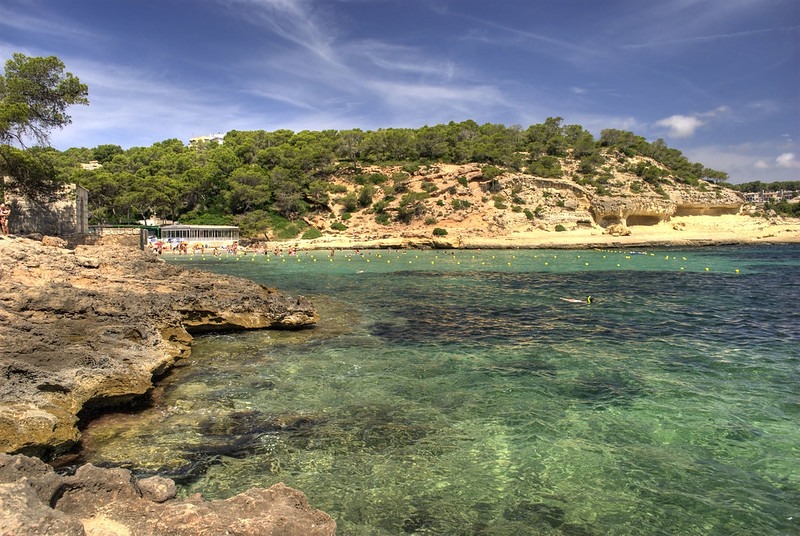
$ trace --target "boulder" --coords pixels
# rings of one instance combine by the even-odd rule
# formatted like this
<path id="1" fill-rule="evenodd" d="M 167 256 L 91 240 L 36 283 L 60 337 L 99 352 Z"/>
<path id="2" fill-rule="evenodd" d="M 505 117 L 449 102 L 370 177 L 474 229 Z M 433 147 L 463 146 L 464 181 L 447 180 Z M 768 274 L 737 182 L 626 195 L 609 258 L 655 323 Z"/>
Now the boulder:
<path id="1" fill-rule="evenodd" d="M 225 534 L 238 535 L 326 536 L 335 534 L 336 522 L 322 511 L 310 507 L 304 494 L 281 483 L 276 484 L 267 489 L 254 488 L 225 500 L 205 500 L 199 494 L 183 499 L 175 498 L 173 482 L 164 478 L 138 480 L 126 469 L 104 469 L 89 464 L 82 466 L 72 476 L 56 474 L 51 467 L 40 460 L 20 455 L 0 455 L 0 536 L 27 536 L 51 534 L 68 535 L 95 535 L 108 534 L 138 536 Z M 161 490 L 156 498 L 152 496 L 153 488 Z"/>

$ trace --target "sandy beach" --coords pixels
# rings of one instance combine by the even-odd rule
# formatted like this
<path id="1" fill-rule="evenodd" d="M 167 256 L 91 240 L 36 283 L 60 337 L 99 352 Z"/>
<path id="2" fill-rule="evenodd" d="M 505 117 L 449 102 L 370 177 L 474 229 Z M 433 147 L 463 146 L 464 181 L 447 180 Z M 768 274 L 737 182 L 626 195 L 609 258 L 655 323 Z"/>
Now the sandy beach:
<path id="1" fill-rule="evenodd" d="M 327 236 L 311 240 L 293 240 L 286 242 L 300 249 L 403 248 L 426 247 L 474 249 L 479 248 L 503 248 L 580 249 L 587 248 L 701 246 L 732 244 L 763 244 L 800 243 L 800 219 L 784 218 L 765 219 L 741 215 L 718 215 L 714 216 L 692 216 L 672 217 L 669 221 L 651 225 L 630 226 L 628 235 L 612 235 L 601 227 L 583 228 L 561 232 L 541 230 L 518 231 L 499 236 L 479 235 L 471 229 L 450 228 L 447 236 L 441 237 L 426 236 L 422 234 L 398 236 L 384 234 L 378 237 L 381 229 L 377 228 L 367 235 L 363 233 L 348 235 Z"/>

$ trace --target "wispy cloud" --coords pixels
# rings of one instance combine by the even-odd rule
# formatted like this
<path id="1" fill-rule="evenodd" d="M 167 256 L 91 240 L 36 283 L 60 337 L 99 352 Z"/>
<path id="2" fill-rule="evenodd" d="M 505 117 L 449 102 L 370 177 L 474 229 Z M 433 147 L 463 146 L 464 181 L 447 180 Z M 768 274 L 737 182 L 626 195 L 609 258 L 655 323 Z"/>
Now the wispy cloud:
<path id="1" fill-rule="evenodd" d="M 776 164 L 779 168 L 790 169 L 800 169 L 800 161 L 798 161 L 796 153 L 788 152 L 780 154 L 775 160 Z"/>
<path id="2" fill-rule="evenodd" d="M 232 13 L 240 13 L 242 19 L 250 23 L 255 24 L 328 61 L 336 62 L 337 60 L 333 45 L 337 35 L 337 26 L 333 18 L 320 3 L 312 0 L 217 0 L 222 4 L 230 7 Z"/>
<path id="3" fill-rule="evenodd" d="M 679 38 L 655 40 L 640 43 L 626 44 L 621 45 L 621 49 L 660 48 L 665 46 L 691 44 L 725 40 L 744 37 L 748 37 L 761 34 L 772 33 L 779 31 L 795 31 L 800 30 L 800 26 L 789 26 L 791 27 L 773 28 L 768 28 L 735 32 L 705 35 L 699 35 Z"/>
<path id="4" fill-rule="evenodd" d="M 100 34 L 84 25 L 71 20 L 65 20 L 48 12 L 38 13 L 36 7 L 36 3 L 31 2 L 19 3 L 16 9 L 9 9 L 8 4 L 4 5 L 0 4 L 0 28 L 6 28 L 41 34 L 64 39 L 96 40 L 100 38 Z"/>
<path id="5" fill-rule="evenodd" d="M 800 163 L 795 152 L 786 152 L 775 156 L 773 144 L 764 142 L 760 143 L 745 143 L 730 145 L 711 145 L 691 147 L 684 151 L 689 160 L 701 162 L 712 169 L 725 170 L 730 176 L 733 183 L 759 180 L 764 182 L 796 180 Z"/>

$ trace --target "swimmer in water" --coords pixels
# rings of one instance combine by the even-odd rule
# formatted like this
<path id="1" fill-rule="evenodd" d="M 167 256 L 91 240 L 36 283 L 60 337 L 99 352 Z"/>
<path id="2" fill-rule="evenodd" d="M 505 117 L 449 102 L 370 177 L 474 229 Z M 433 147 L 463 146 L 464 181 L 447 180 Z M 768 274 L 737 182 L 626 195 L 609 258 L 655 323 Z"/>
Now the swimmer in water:
<path id="1" fill-rule="evenodd" d="M 590 304 L 594 301 L 593 300 L 592 296 L 587 296 L 587 298 L 583 300 L 579 299 L 569 298 L 560 298 L 561 300 L 566 301 L 572 303 L 583 303 Z"/>

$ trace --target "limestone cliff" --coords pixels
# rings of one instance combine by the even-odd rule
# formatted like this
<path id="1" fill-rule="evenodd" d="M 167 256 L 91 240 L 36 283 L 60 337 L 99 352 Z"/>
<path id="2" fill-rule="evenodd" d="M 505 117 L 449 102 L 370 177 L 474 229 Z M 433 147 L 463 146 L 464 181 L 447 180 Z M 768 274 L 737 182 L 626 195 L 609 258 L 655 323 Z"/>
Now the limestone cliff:
<path id="1" fill-rule="evenodd" d="M 213 329 L 298 328 L 315 324 L 318 318 L 313 305 L 306 298 L 286 296 L 247 280 L 187 270 L 164 263 L 153 254 L 119 246 L 81 246 L 71 250 L 21 238 L 0 238 L 0 429 L 0 452 L 48 456 L 68 450 L 79 439 L 79 414 L 107 405 L 125 403 L 150 391 L 156 378 L 190 352 L 191 332 Z"/>
<path id="2" fill-rule="evenodd" d="M 623 167 L 610 160 L 594 180 L 571 171 L 567 163 L 562 178 L 544 178 L 516 171 L 491 169 L 479 164 L 430 164 L 410 173 L 399 167 L 374 166 L 360 170 L 359 183 L 346 175 L 333 180 L 341 196 L 333 199 L 328 212 L 309 217 L 306 222 L 317 228 L 326 237 L 355 237 L 361 240 L 402 239 L 404 244 L 430 240 L 436 228 L 447 232 L 446 247 L 459 247 L 459 237 L 503 238 L 513 234 L 541 230 L 605 229 L 658 224 L 677 216 L 738 214 L 744 204 L 743 198 L 731 189 L 705 182 L 692 185 L 668 176 L 649 182 L 636 175 L 627 159 Z M 361 207 L 350 211 L 343 203 L 348 196 L 352 199 L 358 197 Z M 362 185 L 365 176 L 376 185 Z M 653 160 L 647 160 L 646 165 L 658 166 Z"/>

